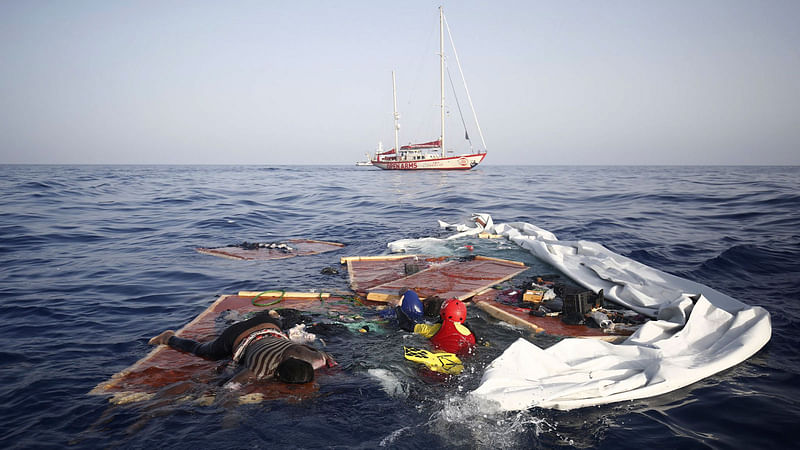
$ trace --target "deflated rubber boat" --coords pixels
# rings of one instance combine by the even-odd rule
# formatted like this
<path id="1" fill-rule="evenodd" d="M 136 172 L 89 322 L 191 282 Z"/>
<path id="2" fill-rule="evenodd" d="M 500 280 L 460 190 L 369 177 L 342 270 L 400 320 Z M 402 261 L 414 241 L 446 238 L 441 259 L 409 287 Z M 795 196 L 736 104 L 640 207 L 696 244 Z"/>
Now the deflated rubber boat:
<path id="1" fill-rule="evenodd" d="M 452 225 L 440 221 L 440 226 L 461 231 L 445 240 L 488 233 L 501 235 L 558 269 L 584 287 L 596 291 L 603 289 L 607 299 L 653 318 L 621 344 L 574 338 L 565 339 L 544 350 L 522 338 L 515 342 L 487 367 L 478 388 L 471 392 L 470 396 L 498 410 L 523 410 L 534 407 L 567 410 L 661 395 L 686 386 L 745 361 L 763 347 L 771 338 L 770 314 L 761 307 L 747 305 L 707 286 L 660 271 L 615 253 L 596 243 L 585 241 L 561 241 L 552 233 L 528 223 L 495 224 L 488 214 L 475 214 L 475 227 L 466 224 Z M 437 238 L 424 238 L 420 240 L 401 240 L 388 244 L 391 251 L 401 251 L 424 242 L 429 244 Z"/>

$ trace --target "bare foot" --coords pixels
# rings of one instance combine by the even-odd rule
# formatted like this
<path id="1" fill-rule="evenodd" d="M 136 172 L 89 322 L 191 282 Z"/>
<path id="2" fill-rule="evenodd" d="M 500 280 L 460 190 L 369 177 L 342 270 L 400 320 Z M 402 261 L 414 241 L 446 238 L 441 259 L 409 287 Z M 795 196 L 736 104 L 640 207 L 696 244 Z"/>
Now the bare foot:
<path id="1" fill-rule="evenodd" d="M 150 339 L 148 343 L 150 345 L 166 345 L 170 337 L 174 336 L 175 332 L 172 330 L 166 330 L 160 334 Z"/>
<path id="2" fill-rule="evenodd" d="M 277 318 L 281 318 L 280 314 L 276 311 L 274 310 L 270 310 L 268 314 L 269 314 L 270 317 Z"/>

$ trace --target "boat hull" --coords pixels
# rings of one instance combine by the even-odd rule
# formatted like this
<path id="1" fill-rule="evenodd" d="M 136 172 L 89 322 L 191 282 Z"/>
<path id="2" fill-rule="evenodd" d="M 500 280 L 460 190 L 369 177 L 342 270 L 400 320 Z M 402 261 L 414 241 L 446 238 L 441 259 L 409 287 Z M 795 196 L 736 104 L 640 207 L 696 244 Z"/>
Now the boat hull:
<path id="1" fill-rule="evenodd" d="M 485 157 L 487 153 L 477 153 L 479 154 L 462 155 L 451 157 L 414 160 L 388 161 L 382 161 L 372 160 L 372 165 L 384 170 L 468 170 L 478 165 Z"/>

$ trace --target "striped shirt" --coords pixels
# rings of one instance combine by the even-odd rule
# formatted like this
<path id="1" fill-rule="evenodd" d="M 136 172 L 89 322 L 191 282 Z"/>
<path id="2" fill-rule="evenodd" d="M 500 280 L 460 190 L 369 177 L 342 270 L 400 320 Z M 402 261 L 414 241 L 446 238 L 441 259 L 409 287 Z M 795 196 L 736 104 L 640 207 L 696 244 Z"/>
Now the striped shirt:
<path id="1" fill-rule="evenodd" d="M 262 338 L 265 336 L 273 336 L 278 338 L 289 339 L 287 335 L 281 331 L 271 328 L 264 328 L 255 331 L 250 334 L 236 346 L 232 358 L 234 362 L 239 363 L 244 355 L 244 352 L 251 342 Z"/>
<path id="2" fill-rule="evenodd" d="M 297 345 L 286 339 L 269 335 L 249 343 L 244 352 L 243 359 L 244 365 L 253 372 L 259 378 L 267 378 L 272 376 L 280 363 L 283 361 L 283 353 L 290 347 Z"/>

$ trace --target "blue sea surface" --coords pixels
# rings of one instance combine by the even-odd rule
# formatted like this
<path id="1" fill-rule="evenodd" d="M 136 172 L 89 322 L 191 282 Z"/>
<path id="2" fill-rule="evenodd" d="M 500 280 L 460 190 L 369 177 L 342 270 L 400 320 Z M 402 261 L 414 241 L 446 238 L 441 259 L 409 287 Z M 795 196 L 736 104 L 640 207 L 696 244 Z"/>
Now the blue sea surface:
<path id="1" fill-rule="evenodd" d="M 371 168 L 342 166 L 46 166 L 0 165 L 0 448 L 547 448 L 556 446 L 589 448 L 795 448 L 793 431 L 800 422 L 800 167 L 511 167 L 484 165 L 467 172 L 386 172 Z M 533 408 L 523 412 L 487 414 L 472 409 L 464 394 L 478 386 L 483 368 L 526 331 L 503 324 L 470 307 L 469 324 L 488 342 L 456 381 L 441 383 L 419 377 L 402 357 L 402 332 L 342 335 L 326 344 L 341 368 L 318 377 L 319 391 L 311 398 L 300 402 L 274 401 L 243 405 L 219 401 L 207 406 L 175 401 L 149 401 L 113 406 L 106 396 L 88 394 L 96 386 L 149 353 L 148 339 L 164 330 L 182 328 L 221 295 L 245 290 L 348 291 L 347 275 L 338 263 L 341 256 L 386 254 L 386 244 L 396 239 L 445 235 L 436 221 L 463 222 L 474 212 L 491 213 L 496 223 L 525 221 L 553 232 L 561 239 L 592 240 L 643 263 L 714 288 L 750 305 L 764 306 L 772 315 L 773 339 L 751 359 L 687 387 L 659 397 L 563 412 Z M 235 261 L 197 253 L 194 248 L 222 246 L 247 241 L 282 241 L 293 237 L 343 242 L 347 247 L 330 253 L 270 261 Z M 475 242 L 475 252 L 523 260 L 537 270 L 549 270 L 509 242 Z M 340 275 L 321 274 L 326 266 L 341 269 Z"/>

